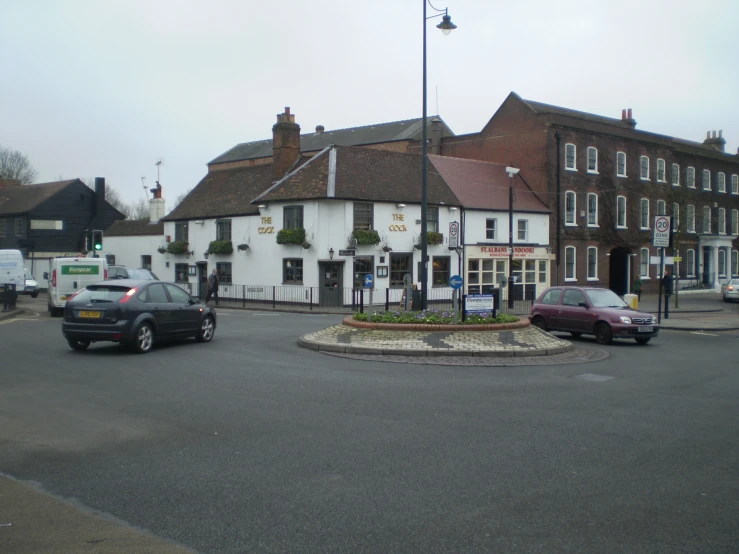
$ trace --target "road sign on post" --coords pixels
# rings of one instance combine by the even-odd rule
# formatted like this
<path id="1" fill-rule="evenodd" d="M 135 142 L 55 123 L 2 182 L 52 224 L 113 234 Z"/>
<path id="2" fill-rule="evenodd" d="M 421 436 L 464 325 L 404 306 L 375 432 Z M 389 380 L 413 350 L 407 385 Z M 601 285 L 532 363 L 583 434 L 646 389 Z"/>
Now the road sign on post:
<path id="1" fill-rule="evenodd" d="M 453 317 L 454 324 L 456 324 L 458 320 L 458 300 L 459 289 L 462 289 L 463 281 L 460 275 L 455 275 L 449 278 L 449 286 L 453 289 L 452 300 L 453 312 L 454 316 Z"/>
<path id="2" fill-rule="evenodd" d="M 458 248 L 459 244 L 459 222 L 449 222 L 449 248 L 454 248 L 454 249 Z"/>
<path id="3" fill-rule="evenodd" d="M 372 274 L 366 274 L 364 282 L 366 288 L 372 288 L 374 279 Z"/>
<path id="4" fill-rule="evenodd" d="M 662 215 L 658 215 L 654 218 L 653 241 L 653 247 L 664 248 L 670 246 L 671 226 L 671 220 L 670 216 Z"/>

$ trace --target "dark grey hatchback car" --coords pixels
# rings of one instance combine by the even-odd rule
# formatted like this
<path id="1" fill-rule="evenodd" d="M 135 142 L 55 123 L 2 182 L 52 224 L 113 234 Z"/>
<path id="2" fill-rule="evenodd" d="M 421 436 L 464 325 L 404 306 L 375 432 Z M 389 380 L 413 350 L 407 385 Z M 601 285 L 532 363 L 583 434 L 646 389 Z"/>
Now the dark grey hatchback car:
<path id="1" fill-rule="evenodd" d="M 216 326 L 216 311 L 192 297 L 182 289 L 172 284 L 148 280 L 144 281 L 119 279 L 90 285 L 68 299 L 65 306 L 62 331 L 71 348 L 84 351 L 92 342 L 109 341 L 126 344 L 139 353 L 145 353 L 152 349 L 154 341 L 193 337 L 200 342 L 210 342 L 213 338 Z"/>

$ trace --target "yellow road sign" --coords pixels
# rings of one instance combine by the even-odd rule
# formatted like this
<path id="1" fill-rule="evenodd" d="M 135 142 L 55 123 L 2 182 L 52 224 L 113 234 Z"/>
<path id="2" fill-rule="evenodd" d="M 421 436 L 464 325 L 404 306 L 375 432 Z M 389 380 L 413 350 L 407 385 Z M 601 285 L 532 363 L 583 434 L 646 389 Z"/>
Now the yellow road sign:
<path id="1" fill-rule="evenodd" d="M 673 258 L 673 261 L 676 262 L 681 262 L 682 260 L 682 258 L 678 256 L 677 256 Z"/>

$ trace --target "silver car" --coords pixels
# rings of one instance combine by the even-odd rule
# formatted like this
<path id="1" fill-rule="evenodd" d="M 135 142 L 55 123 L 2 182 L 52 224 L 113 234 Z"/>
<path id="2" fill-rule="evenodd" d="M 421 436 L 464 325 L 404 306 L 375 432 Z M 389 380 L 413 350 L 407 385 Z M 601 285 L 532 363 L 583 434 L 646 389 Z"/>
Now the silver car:
<path id="1" fill-rule="evenodd" d="M 725 282 L 722 286 L 722 297 L 725 302 L 732 301 L 739 301 L 739 278 L 734 278 Z"/>

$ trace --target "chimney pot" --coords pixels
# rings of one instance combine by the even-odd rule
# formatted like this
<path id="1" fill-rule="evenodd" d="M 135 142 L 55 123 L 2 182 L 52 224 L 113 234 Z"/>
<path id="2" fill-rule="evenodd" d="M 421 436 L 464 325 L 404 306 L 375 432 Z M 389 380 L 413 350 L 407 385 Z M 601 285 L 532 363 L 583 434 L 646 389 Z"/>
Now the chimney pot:
<path id="1" fill-rule="evenodd" d="M 711 138 L 711 134 L 710 131 L 711 130 L 707 131 L 707 136 L 706 138 L 707 140 Z"/>
<path id="2" fill-rule="evenodd" d="M 622 120 L 626 120 L 626 109 L 622 109 Z"/>
<path id="3" fill-rule="evenodd" d="M 323 125 L 317 125 L 315 129 L 316 133 L 323 133 L 325 129 Z"/>
<path id="4" fill-rule="evenodd" d="M 722 138 L 722 130 L 719 130 L 718 133 L 718 137 L 721 138 Z"/>
<path id="5" fill-rule="evenodd" d="M 628 119 L 631 120 L 632 118 L 632 110 L 630 107 L 627 112 L 628 116 Z"/>
<path id="6" fill-rule="evenodd" d="M 285 107 L 285 113 L 288 117 L 290 114 L 290 107 Z"/>

